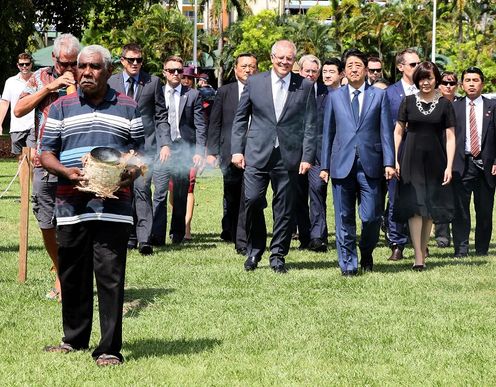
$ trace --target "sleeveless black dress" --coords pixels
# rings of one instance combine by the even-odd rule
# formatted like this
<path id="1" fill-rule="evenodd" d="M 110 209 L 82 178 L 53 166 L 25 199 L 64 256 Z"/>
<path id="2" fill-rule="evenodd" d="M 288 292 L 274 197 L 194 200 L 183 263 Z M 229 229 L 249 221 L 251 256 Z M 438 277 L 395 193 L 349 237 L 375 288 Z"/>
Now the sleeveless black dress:
<path id="1" fill-rule="evenodd" d="M 448 223 L 452 221 L 454 216 L 454 202 L 452 184 L 442 185 L 445 170 L 447 162 L 445 128 L 455 127 L 455 115 L 451 102 L 442 96 L 433 111 L 427 115 L 422 114 L 416 104 L 415 95 L 410 95 L 403 100 L 399 110 L 398 121 L 405 123 L 406 128 L 398 158 L 400 166 L 400 180 L 397 187 L 393 217 L 395 221 L 403 223 L 415 215 L 431 218 L 436 223 Z M 421 103 L 424 111 L 429 111 L 433 103 Z"/>

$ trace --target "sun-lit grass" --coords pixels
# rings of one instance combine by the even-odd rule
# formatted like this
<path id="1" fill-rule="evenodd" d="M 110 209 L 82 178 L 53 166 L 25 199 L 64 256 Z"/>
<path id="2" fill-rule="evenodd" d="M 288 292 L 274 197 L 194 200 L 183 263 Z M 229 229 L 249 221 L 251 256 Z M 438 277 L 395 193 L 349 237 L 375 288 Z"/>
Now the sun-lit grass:
<path id="1" fill-rule="evenodd" d="M 439 249 L 431 242 L 427 272 L 411 272 L 412 250 L 406 250 L 407 259 L 395 263 L 386 261 L 389 251 L 382 242 L 375 252 L 375 272 L 354 278 L 340 276 L 335 249 L 325 254 L 298 251 L 295 241 L 287 258 L 288 275 L 278 275 L 269 270 L 267 254 L 260 268 L 251 274 L 243 271 L 243 257 L 236 255 L 232 246 L 220 240 L 221 178 L 217 171 L 198 179 L 193 227 L 193 242 L 176 247 L 169 245 L 144 258 L 134 251 L 128 255 L 123 353 L 126 359 L 124 366 L 111 369 L 97 369 L 88 352 L 64 355 L 44 353 L 41 349 L 62 339 L 60 305 L 43 299 L 53 280 L 49 272 L 49 262 L 33 217 L 30 224 L 28 278 L 25 284 L 17 283 L 19 185 L 15 183 L 7 195 L 0 200 L 0 263 L 0 384 L 8 386 L 95 385 L 115 386 L 134 385 L 309 385 L 496 385 L 496 307 L 494 244 L 490 250 L 490 256 L 453 260 L 451 249 Z M 0 192 L 15 173 L 15 161 L 0 161 Z M 95 346 L 100 335 L 96 312 L 91 346 Z"/>

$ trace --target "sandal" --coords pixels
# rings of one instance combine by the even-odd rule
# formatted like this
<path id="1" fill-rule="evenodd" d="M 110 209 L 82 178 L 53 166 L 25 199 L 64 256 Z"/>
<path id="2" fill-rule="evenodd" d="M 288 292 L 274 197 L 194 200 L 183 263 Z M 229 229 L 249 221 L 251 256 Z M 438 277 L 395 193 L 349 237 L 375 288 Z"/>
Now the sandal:
<path id="1" fill-rule="evenodd" d="M 45 298 L 51 301 L 55 300 L 60 301 L 61 299 L 60 294 L 59 290 L 58 292 L 55 288 L 53 288 L 46 294 Z"/>
<path id="2" fill-rule="evenodd" d="M 114 355 L 104 354 L 103 354 L 97 357 L 96 360 L 96 365 L 101 367 L 122 365 L 123 361 L 120 358 Z"/>
<path id="3" fill-rule="evenodd" d="M 74 346 L 73 348 L 70 344 L 62 342 L 61 344 L 53 346 L 48 346 L 44 347 L 44 351 L 46 352 L 57 353 L 67 353 L 75 351 Z"/>

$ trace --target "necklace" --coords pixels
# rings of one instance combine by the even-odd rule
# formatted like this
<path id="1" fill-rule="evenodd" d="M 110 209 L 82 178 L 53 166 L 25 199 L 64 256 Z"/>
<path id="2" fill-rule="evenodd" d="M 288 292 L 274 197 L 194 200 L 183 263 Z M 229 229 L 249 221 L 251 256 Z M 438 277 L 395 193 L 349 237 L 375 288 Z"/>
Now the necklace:
<path id="1" fill-rule="evenodd" d="M 416 103 L 416 105 L 419 111 L 424 115 L 428 115 L 432 113 L 437 105 L 439 101 L 440 95 L 441 97 L 440 92 L 436 91 L 435 95 L 428 110 L 424 110 L 422 106 L 419 94 L 421 93 L 417 92 L 415 95 Z"/>

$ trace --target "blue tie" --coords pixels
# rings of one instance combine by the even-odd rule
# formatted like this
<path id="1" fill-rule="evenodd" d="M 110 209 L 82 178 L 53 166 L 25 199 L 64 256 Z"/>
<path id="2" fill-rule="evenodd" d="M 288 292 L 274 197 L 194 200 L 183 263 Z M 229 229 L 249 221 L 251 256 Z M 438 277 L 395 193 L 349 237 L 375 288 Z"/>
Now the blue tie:
<path id="1" fill-rule="evenodd" d="M 360 94 L 360 90 L 356 90 L 352 93 L 354 94 L 351 104 L 351 106 L 353 114 L 355 120 L 355 124 L 358 125 L 359 117 L 359 104 L 358 95 Z"/>

